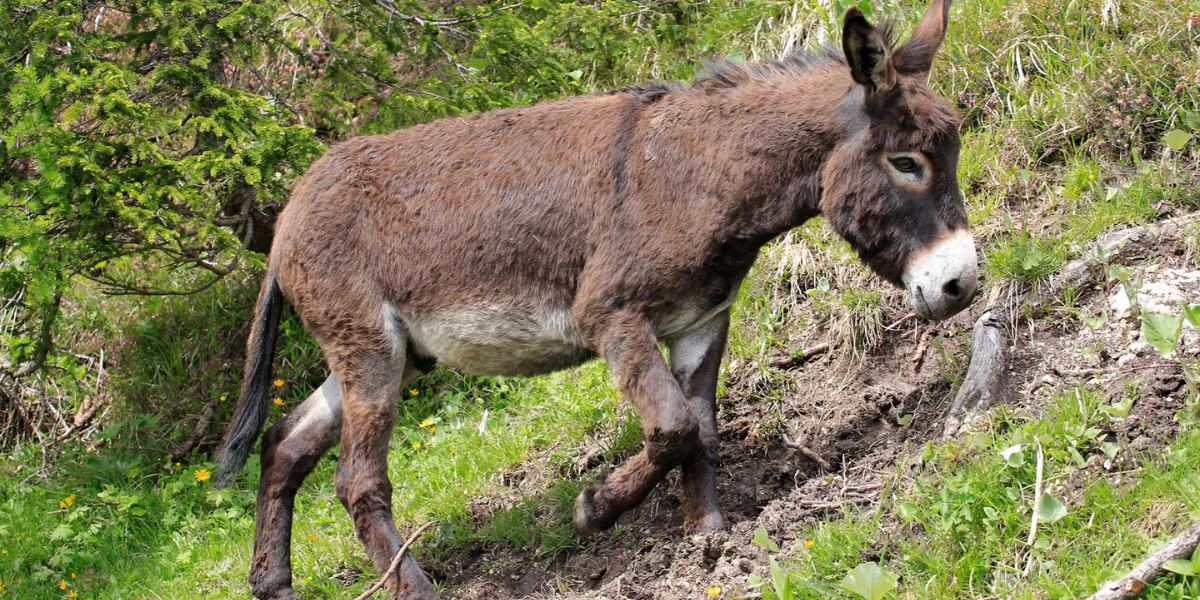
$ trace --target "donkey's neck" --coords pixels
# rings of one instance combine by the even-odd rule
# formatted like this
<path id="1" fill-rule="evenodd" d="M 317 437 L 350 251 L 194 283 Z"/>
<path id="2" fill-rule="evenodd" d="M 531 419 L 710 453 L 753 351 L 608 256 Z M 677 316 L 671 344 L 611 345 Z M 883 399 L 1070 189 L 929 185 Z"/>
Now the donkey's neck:
<path id="1" fill-rule="evenodd" d="M 841 63 L 832 63 L 800 73 L 778 73 L 719 90 L 692 89 L 675 102 L 664 102 L 647 116 L 650 129 L 647 145 L 653 147 L 656 124 L 679 124 L 692 130 L 688 137 L 697 160 L 689 161 L 693 177 L 687 188 L 700 197 L 716 193 L 721 212 L 728 218 L 729 236 L 760 245 L 820 214 L 821 172 L 828 158 L 841 141 L 865 128 L 861 108 L 861 94 L 855 94 L 853 81 Z M 671 138 L 682 137 L 676 131 Z"/>

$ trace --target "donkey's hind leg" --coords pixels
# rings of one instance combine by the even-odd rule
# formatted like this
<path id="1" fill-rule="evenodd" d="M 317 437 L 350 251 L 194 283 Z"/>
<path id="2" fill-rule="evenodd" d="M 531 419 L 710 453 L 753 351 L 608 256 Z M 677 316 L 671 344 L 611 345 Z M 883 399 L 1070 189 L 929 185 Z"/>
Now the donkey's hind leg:
<path id="1" fill-rule="evenodd" d="M 290 545 L 294 499 L 299 487 L 318 461 L 340 438 L 342 423 L 342 398 L 340 385 L 335 375 L 331 376 L 298 407 L 266 432 L 263 437 L 262 470 L 258 494 L 256 516 L 256 532 L 250 582 L 254 596 L 263 600 L 290 599 L 296 597 L 291 587 Z M 408 365 L 401 383 L 401 389 L 413 380 L 420 372 Z"/>
<path id="2" fill-rule="evenodd" d="M 400 389 L 401 373 L 405 360 L 406 343 L 402 334 L 390 336 L 390 347 L 367 352 L 360 345 L 353 351 L 334 356 L 327 351 L 331 364 L 342 383 L 343 401 L 343 422 L 340 454 L 335 480 L 337 495 L 351 516 L 358 536 L 375 566 L 383 574 L 404 542 L 392 518 L 392 487 L 387 474 L 387 453 L 394 420 L 394 405 Z M 385 582 L 395 598 L 403 600 L 433 600 L 436 596 L 433 585 L 421 570 L 412 555 L 406 552 L 398 571 Z"/>
<path id="3" fill-rule="evenodd" d="M 296 409 L 266 431 L 262 440 L 261 477 L 257 495 L 256 526 L 253 559 L 249 580 L 253 595 L 263 600 L 289 600 L 297 597 L 291 587 L 290 547 L 294 498 L 299 487 L 324 453 L 338 440 L 342 422 L 342 398 L 336 376 L 331 376 Z"/>

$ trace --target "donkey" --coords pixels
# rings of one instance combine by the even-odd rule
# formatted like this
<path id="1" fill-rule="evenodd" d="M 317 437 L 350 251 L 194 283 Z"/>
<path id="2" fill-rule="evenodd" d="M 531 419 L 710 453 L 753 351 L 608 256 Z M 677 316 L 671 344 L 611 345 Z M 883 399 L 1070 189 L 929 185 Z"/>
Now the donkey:
<path id="1" fill-rule="evenodd" d="M 898 49 L 855 8 L 845 15 L 842 52 L 802 53 L 771 62 L 723 65 L 688 86 L 652 84 L 525 107 L 445 119 L 385 135 L 354 138 L 329 150 L 300 181 L 279 220 L 249 339 L 243 390 L 220 457 L 219 480 L 227 483 L 240 471 L 266 417 L 277 326 L 285 297 L 322 348 L 332 374 L 308 399 L 264 434 L 250 585 L 260 600 L 297 598 L 291 587 L 290 542 L 294 494 L 323 453 L 341 442 L 334 486 L 375 566 L 383 573 L 404 542 L 393 520 L 386 458 L 398 392 L 436 362 L 483 374 L 534 375 L 567 368 L 599 356 L 641 416 L 645 447 L 601 482 L 582 491 L 575 504 L 573 527 L 584 537 L 611 527 L 621 514 L 637 506 L 672 469 L 680 466 L 686 531 L 707 532 L 724 528 L 717 492 L 718 435 L 715 396 L 732 301 L 764 243 L 820 214 L 854 247 L 864 263 L 889 282 L 906 288 L 911 308 L 927 319 L 945 319 L 969 305 L 977 288 L 977 259 L 956 177 L 960 142 L 956 112 L 926 84 L 931 65 L 946 33 L 950 0 L 934 0 L 909 41 Z M 394 597 L 411 600 L 435 599 L 434 587 L 409 554 L 387 583 Z"/>

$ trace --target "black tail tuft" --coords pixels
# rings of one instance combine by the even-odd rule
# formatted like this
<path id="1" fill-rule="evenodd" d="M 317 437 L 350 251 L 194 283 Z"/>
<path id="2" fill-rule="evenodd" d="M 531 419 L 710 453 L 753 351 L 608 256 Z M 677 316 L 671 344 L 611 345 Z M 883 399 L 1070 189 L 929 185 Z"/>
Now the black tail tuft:
<path id="1" fill-rule="evenodd" d="M 269 269 L 258 298 L 255 317 L 248 340 L 246 362 L 241 396 L 227 431 L 227 438 L 220 452 L 215 480 L 218 487 L 224 487 L 232 484 L 240 473 L 266 419 L 271 388 L 272 367 L 278 325 L 284 300 L 273 269 Z"/>

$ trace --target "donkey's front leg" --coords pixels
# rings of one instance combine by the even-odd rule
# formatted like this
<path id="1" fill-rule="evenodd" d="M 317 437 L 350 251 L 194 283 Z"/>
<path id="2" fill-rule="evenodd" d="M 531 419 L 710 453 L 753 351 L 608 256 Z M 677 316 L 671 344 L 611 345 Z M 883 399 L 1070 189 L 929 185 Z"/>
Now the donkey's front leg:
<path id="1" fill-rule="evenodd" d="M 580 535 L 589 536 L 612 526 L 621 514 L 639 504 L 670 470 L 695 453 L 699 440 L 699 424 L 678 384 L 673 377 L 659 348 L 649 321 L 643 315 L 621 314 L 605 326 L 597 347 L 609 365 L 618 386 L 633 402 L 641 417 L 644 434 L 644 449 L 608 476 L 600 486 L 585 488 L 577 499 L 574 514 L 574 527 Z"/>
<path id="2" fill-rule="evenodd" d="M 699 446 L 696 452 L 684 460 L 682 477 L 685 531 L 701 533 L 724 529 L 725 524 L 718 503 L 716 469 L 719 459 L 719 439 L 716 417 L 716 394 L 720 365 L 727 339 L 730 313 L 726 310 L 696 330 L 670 342 L 671 368 L 699 423 Z"/>

